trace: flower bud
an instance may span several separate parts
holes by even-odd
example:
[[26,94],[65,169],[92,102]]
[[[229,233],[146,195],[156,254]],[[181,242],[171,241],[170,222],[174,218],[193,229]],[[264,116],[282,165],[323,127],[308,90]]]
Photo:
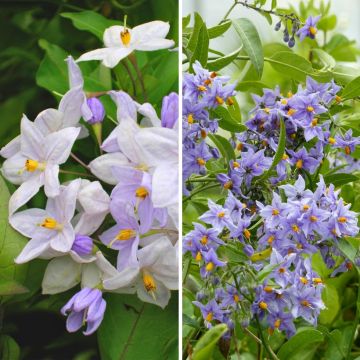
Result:
[[93,241],[89,236],[77,234],[75,238],[74,242],[72,246],[72,250],[75,251],[78,255],[82,256],[91,254],[93,247]]
[[281,19],[275,26],[275,31],[279,31],[281,27]]
[[288,41],[289,43],[289,34],[287,28],[285,28],[284,32],[283,41],[287,43]]
[[95,97],[90,97],[92,98],[87,99],[87,104],[89,107],[92,113],[92,118],[88,120],[89,123],[93,125],[93,124],[100,123],[102,122],[105,116],[105,110],[103,105],[99,99]]
[[163,98],[161,114],[161,123],[162,127],[169,128],[173,128],[176,123],[178,120],[178,95],[174,92],[169,95]]
[[294,47],[295,43],[295,39],[294,36],[292,36],[288,43],[288,45],[290,48]]

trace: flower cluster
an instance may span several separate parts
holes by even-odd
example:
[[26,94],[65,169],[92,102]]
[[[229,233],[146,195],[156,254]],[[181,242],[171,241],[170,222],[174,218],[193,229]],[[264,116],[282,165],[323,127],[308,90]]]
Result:
[[[6,158],[2,168],[2,175],[13,184],[20,185],[11,197],[9,204],[9,222],[18,232],[31,239],[14,261],[19,264],[36,258],[49,259],[42,284],[43,294],[55,294],[72,288],[80,283],[81,288],[61,310],[67,316],[67,331],[77,331],[87,322],[86,336],[93,333],[101,323],[106,307],[103,292],[136,293],[141,300],[165,307],[170,299],[170,291],[178,288],[177,253],[178,217],[178,96],[174,92],[164,98],[160,119],[150,103],[138,104],[124,91],[110,91],[103,96],[110,96],[117,106],[117,125],[102,144],[102,123],[106,114],[102,103],[96,96],[85,92],[81,70],[72,57],[67,57],[70,89],[62,98],[58,109],[48,109],[41,112],[33,122],[24,115],[21,121],[21,134],[0,150],[0,154]],[[80,61],[102,58],[105,65],[112,66],[133,50],[154,50],[172,46],[172,41],[164,39],[169,29],[169,25],[161,22],[154,22],[132,29],[115,26],[105,31],[104,42],[110,48],[95,51],[98,56],[88,54],[81,57]],[[72,153],[74,142],[89,135],[89,129],[93,130],[102,154],[87,165]],[[87,172],[83,175],[96,181],[78,178],[60,185],[59,172],[72,173],[61,168],[70,156],[79,162]],[[40,191],[42,186],[47,199],[46,209],[34,208],[18,210]],[[153,31],[152,39],[156,46],[147,39]],[[79,123],[82,117],[86,123]]]
[[[232,98],[235,94],[235,84],[227,84],[229,77],[220,76],[215,72],[210,72],[202,67],[198,60],[193,66],[195,74],[185,73],[183,81],[183,106],[182,110],[183,118],[183,177],[184,181],[192,174],[206,174],[206,162],[212,158],[218,157],[218,153],[216,149],[206,143],[207,134],[216,132],[218,128],[218,121],[210,115],[210,111],[226,103],[231,106],[234,103]],[[183,189],[187,194],[187,188]]]
[[[343,257],[337,246],[339,238],[358,235],[357,214],[350,210],[350,204],[346,204],[332,184],[326,184],[320,172],[322,165],[330,157],[346,156],[351,158],[360,139],[352,136],[351,129],[344,133],[337,129],[329,111],[330,107],[341,102],[341,98],[337,95],[341,88],[333,82],[319,83],[308,76],[305,89],[300,85],[297,92],[283,97],[278,87],[274,90],[264,89],[263,96],[254,95],[255,107],[251,110],[246,131],[233,135],[230,140],[237,158],[227,163],[227,173],[217,171],[216,179],[227,193],[226,199],[217,203],[208,199],[208,210],[198,218],[206,225],[194,222],[194,229],[184,236],[183,243],[184,252],[189,253],[200,269],[200,276],[206,285],[198,292],[195,304],[200,310],[206,326],[210,327],[218,322],[227,323],[229,330],[226,336],[230,336],[236,319],[246,328],[250,321],[257,321],[268,327],[270,334],[277,330],[284,331],[288,337],[295,335],[297,322],[304,321],[316,326],[319,313],[325,307],[321,297],[325,284],[312,266],[312,255],[320,253],[327,267],[332,270],[331,276],[351,269],[352,263]],[[284,145],[283,154],[279,153],[279,147]],[[186,152],[193,152],[187,148]]]

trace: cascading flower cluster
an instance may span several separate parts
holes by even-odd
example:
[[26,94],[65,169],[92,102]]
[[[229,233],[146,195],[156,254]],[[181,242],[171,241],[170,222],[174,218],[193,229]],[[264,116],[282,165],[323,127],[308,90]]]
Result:
[[[101,323],[106,307],[103,292],[136,293],[141,300],[165,307],[170,299],[170,291],[178,288],[178,266],[176,245],[178,234],[178,96],[174,93],[164,97],[160,120],[151,104],[138,104],[124,91],[111,91],[107,93],[117,106],[117,125],[101,145],[102,123],[106,114],[102,103],[96,96],[85,93],[81,70],[70,55],[66,60],[68,66],[70,89],[62,98],[58,109],[48,109],[41,112],[33,122],[24,115],[21,121],[21,134],[0,150],[0,154],[6,159],[2,168],[2,175],[13,184],[20,185],[11,197],[9,205],[9,222],[18,232],[31,239],[15,260],[18,265],[36,258],[49,259],[42,284],[43,294],[54,294],[68,290],[80,283],[81,288],[62,309],[62,314],[67,315],[67,328],[69,332],[77,331],[87,322],[86,336],[93,333]],[[164,39],[170,29],[167,23],[156,21],[131,30],[125,27],[115,26],[105,30],[104,41],[107,48],[83,56],[78,60],[102,59],[104,64],[111,67],[135,49],[147,51],[172,47],[173,41]],[[106,153],[85,164],[71,153],[74,142],[89,135],[87,128],[92,128],[102,152]],[[90,172],[84,175],[98,179],[93,181],[78,178],[62,185],[59,180],[59,173],[71,155]],[[19,211],[21,207],[39,192],[43,185],[47,200],[45,209],[32,208]],[[87,127],[80,123],[81,117],[88,123]]]
[[[316,326],[320,311],[325,307],[322,300],[323,280],[312,267],[312,255],[320,253],[326,266],[332,270],[332,276],[352,268],[352,263],[343,257],[337,246],[339,239],[358,235],[357,215],[339,195],[332,184],[326,183],[320,172],[324,162],[330,158],[347,157],[350,168],[355,160],[352,155],[360,139],[352,136],[351,129],[344,133],[339,130],[329,112],[329,107],[342,101],[338,94],[341,89],[335,82],[319,83],[308,76],[304,89],[300,84],[297,93],[283,96],[278,87],[274,90],[264,89],[263,96],[253,95],[255,106],[250,113],[250,119],[246,122],[247,130],[236,134],[229,140],[237,157],[226,164],[227,172],[217,171],[216,180],[205,176],[200,180],[218,181],[227,194],[225,202],[216,203],[209,198],[208,209],[199,218],[206,226],[200,223],[194,223],[194,229],[185,235],[183,241],[184,252],[191,254],[193,261],[199,265],[204,284],[197,294],[197,299],[194,303],[200,310],[206,326],[210,327],[219,322],[227,323],[229,330],[226,336],[230,336],[236,320],[246,328],[250,321],[258,321],[269,329],[270,334],[277,330],[284,331],[288,337],[294,336],[299,319]],[[183,125],[187,130],[187,134],[198,131],[203,117],[211,107],[210,103],[197,112],[188,110],[183,116]],[[190,91],[192,82],[185,81],[184,102],[196,104],[199,94]],[[200,169],[193,167],[186,177],[189,182],[196,179]],[[184,157],[193,156],[193,147],[184,147]],[[201,146],[207,150],[208,158],[212,157],[206,141],[202,139]],[[197,67],[196,74],[210,74]],[[229,255],[229,251],[236,254],[236,261]],[[194,79],[195,75],[185,75],[185,79]],[[187,117],[192,114],[191,123]],[[337,172],[336,166],[330,171]]]

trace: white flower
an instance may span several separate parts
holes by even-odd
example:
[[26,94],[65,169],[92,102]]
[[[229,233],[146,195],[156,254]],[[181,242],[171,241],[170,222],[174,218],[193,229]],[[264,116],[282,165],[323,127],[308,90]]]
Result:
[[170,27],[168,23],[161,21],[154,21],[134,27],[133,29],[126,28],[122,26],[112,26],[105,30],[103,37],[105,48],[94,50],[84,54],[76,61],[101,60],[104,65],[110,68],[115,67],[122,59],[126,57],[135,50],[144,51],[150,51],[169,48],[174,46],[174,41],[165,39],[169,31]]
[[82,180],[78,179],[73,181],[67,186],[61,186],[59,195],[53,198],[49,198],[45,210],[41,209],[29,209],[10,216],[9,221],[12,227],[25,236],[32,239],[26,245],[15,261],[17,263],[24,263],[38,257],[47,259],[67,253],[71,250],[75,237],[75,233],[71,221],[74,215],[77,195]]
[[58,195],[60,190],[60,186],[58,177],[59,169],[59,165],[65,163],[69,156],[73,145],[80,131],[80,128],[69,127],[45,136],[41,132],[34,123],[30,121],[24,116],[21,122],[21,128],[20,147],[19,151],[4,162],[2,169],[2,174],[12,183],[21,185],[14,193],[11,197],[9,203],[9,215],[13,214],[16,210],[32,198],[39,190],[42,185],[44,185],[45,193],[48,197],[54,197]]
[[[129,268],[119,273],[118,275],[105,280],[103,284],[105,289],[119,292],[120,293],[137,293],[138,297],[143,301],[155,304],[163,308],[168,304],[170,297],[170,290],[174,290],[178,289],[178,272],[177,247],[172,245],[170,241],[166,238],[161,238],[149,245],[142,248],[138,251],[139,268]],[[135,274],[137,270],[137,274],[130,286],[124,284],[124,278],[128,279]]]

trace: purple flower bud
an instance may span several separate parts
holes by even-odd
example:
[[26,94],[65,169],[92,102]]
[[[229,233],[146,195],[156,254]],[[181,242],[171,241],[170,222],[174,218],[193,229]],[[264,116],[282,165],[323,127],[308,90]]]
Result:
[[169,128],[173,128],[176,123],[178,120],[178,95],[174,92],[169,95],[163,98],[161,114],[161,123],[162,127]]
[[294,47],[295,43],[295,38],[293,37],[292,36],[288,43],[288,45],[290,48]]
[[79,256],[87,255],[91,254],[93,247],[93,241],[89,236],[77,234],[75,237],[75,240],[72,247],[72,250],[76,252]]
[[289,35],[288,30],[289,29],[285,28],[283,37],[283,41],[287,43],[289,40]]
[[245,254],[249,257],[250,257],[254,254],[254,250],[252,246],[248,244],[244,246],[243,250]]
[[275,31],[279,31],[281,27],[281,21],[279,21],[275,26]]
[[92,118],[88,120],[88,123],[93,124],[91,125],[102,122],[105,116],[105,110],[103,105],[99,99],[95,97],[90,97],[92,98],[87,99],[87,104],[89,107],[92,113]]

